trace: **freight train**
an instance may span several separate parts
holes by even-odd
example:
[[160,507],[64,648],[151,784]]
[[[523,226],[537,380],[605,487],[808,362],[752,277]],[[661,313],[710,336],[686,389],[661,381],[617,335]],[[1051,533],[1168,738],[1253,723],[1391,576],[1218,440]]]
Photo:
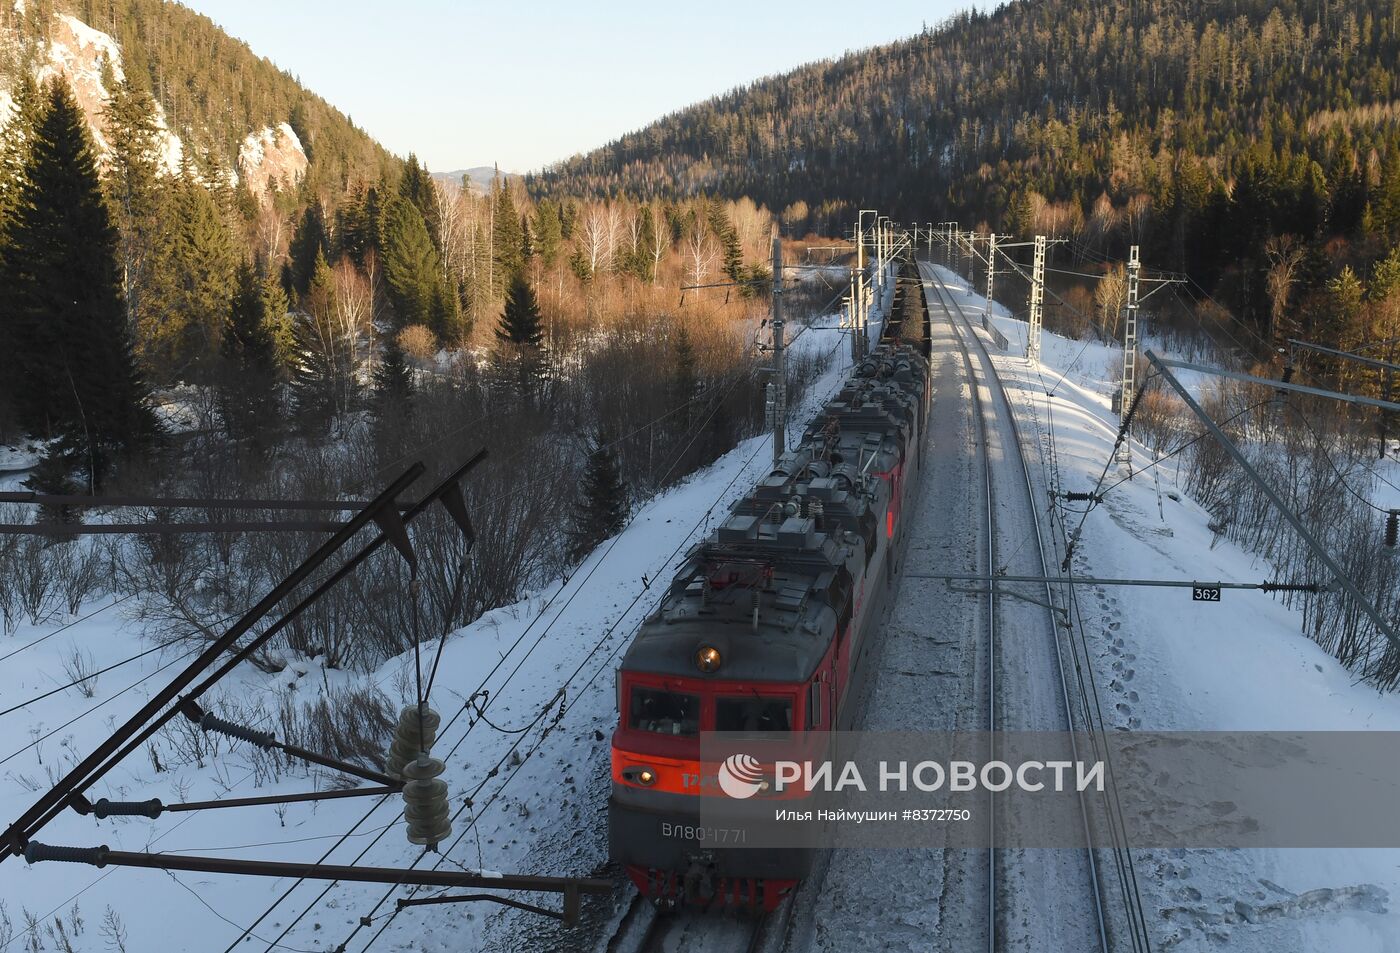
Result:
[[931,394],[927,314],[918,280],[902,279],[877,345],[855,365],[836,396],[822,407],[800,440],[761,482],[732,507],[723,523],[691,551],[623,656],[617,679],[618,722],[611,741],[610,852],[642,893],[663,908],[693,905],[773,909],[808,874],[813,859],[810,851],[724,848],[682,834],[698,831],[699,798],[723,796],[715,783],[718,766],[699,760],[702,731],[784,732],[817,744],[827,732],[855,728],[863,687],[909,535],[908,513],[919,486]]

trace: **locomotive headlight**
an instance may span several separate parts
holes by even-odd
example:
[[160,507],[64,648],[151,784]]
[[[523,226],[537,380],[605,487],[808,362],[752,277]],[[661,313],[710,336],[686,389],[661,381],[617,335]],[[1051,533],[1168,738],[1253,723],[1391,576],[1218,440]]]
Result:
[[718,649],[713,646],[705,645],[696,652],[695,659],[697,667],[703,673],[712,673],[720,668],[722,661],[722,656]]
[[657,777],[656,772],[648,767],[634,765],[624,769],[622,773],[624,780],[643,786],[649,787],[656,783]]

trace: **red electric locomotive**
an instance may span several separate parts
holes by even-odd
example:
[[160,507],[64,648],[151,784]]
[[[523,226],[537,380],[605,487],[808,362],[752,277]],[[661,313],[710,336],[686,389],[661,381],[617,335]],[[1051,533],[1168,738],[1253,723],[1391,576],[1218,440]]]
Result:
[[715,765],[699,761],[701,731],[791,732],[795,743],[821,744],[825,731],[852,729],[868,664],[906,540],[904,514],[918,485],[930,391],[927,361],[919,349],[886,332],[885,342],[855,368],[838,396],[823,407],[799,443],[763,481],[733,507],[725,523],[692,550],[626,653],[617,678],[619,721],[612,740],[612,793],[609,804],[610,851],[642,893],[660,904],[738,905],[771,910],[810,871],[809,851],[728,849],[677,834],[697,830],[698,798],[719,796]]

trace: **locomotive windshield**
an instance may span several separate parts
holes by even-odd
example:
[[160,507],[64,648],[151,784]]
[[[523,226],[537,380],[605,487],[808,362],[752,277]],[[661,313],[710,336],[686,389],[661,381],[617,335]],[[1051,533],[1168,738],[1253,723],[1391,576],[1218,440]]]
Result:
[[629,726],[634,729],[672,735],[697,735],[699,730],[700,699],[695,695],[633,685],[629,708]]
[[715,717],[715,731],[782,732],[792,730],[792,701],[787,698],[750,695],[737,697],[720,697],[716,700]]

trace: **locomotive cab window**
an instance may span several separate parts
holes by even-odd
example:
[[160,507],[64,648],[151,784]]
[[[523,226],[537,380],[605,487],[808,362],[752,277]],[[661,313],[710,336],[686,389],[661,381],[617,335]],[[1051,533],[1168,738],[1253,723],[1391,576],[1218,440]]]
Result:
[[700,710],[700,699],[696,695],[638,686],[632,686],[629,708],[629,728],[671,735],[697,735],[699,730]]
[[792,700],[785,698],[751,695],[736,697],[720,697],[716,700],[715,715],[715,731],[778,732],[783,732],[792,730]]

